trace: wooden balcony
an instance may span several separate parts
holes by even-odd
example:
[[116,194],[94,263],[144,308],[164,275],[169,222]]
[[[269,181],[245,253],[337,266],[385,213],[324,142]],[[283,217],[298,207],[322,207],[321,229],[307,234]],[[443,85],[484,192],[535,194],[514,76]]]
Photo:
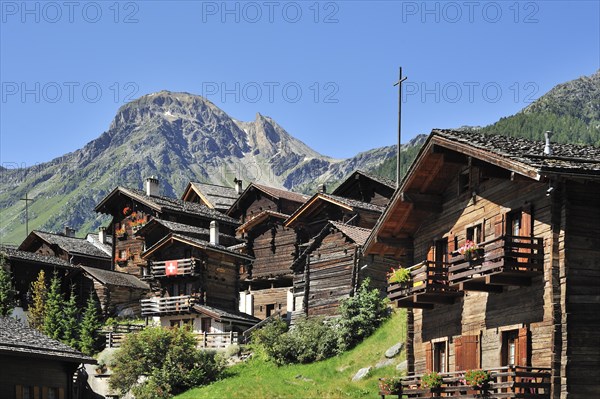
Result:
[[157,297],[141,300],[141,313],[143,317],[148,316],[161,316],[185,313],[189,313],[196,300],[197,299],[190,295],[182,295],[184,296],[161,297]]
[[[540,368],[516,366],[508,366],[504,367],[486,370],[490,375],[490,381],[482,387],[472,387],[465,384],[465,371],[461,371],[449,373],[440,373],[443,383],[439,388],[428,388],[423,386],[421,379],[422,375],[410,375],[402,378],[402,392],[397,393],[404,398],[436,398],[440,397],[462,399],[484,398],[491,399],[516,398],[541,399],[550,399],[550,380],[551,374],[549,368]],[[381,397],[385,396],[380,392]]]
[[228,347],[234,344],[238,344],[238,332],[214,333],[210,333],[202,332],[200,333],[196,333],[195,335],[199,348],[212,349],[223,349]]
[[424,261],[409,268],[410,274],[410,279],[402,283],[393,283],[388,286],[388,298],[392,301],[396,301],[398,307],[415,308],[433,308],[435,304],[450,304],[454,302],[455,298],[464,295],[455,288],[450,286],[448,282],[448,264],[442,262]]
[[448,278],[452,287],[462,290],[501,292],[504,285],[523,286],[530,285],[532,277],[543,272],[543,240],[538,238],[511,236],[503,236],[478,244],[479,249],[473,258],[467,260],[464,255],[455,254],[451,257]]
[[196,260],[193,258],[185,258],[187,259],[182,259],[163,261],[151,261],[148,266],[143,271],[143,278],[148,279],[181,276],[192,276],[196,274]]

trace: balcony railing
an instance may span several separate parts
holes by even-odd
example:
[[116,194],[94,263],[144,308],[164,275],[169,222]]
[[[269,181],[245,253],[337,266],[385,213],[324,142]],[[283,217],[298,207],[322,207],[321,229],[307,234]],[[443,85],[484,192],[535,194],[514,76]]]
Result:
[[190,276],[195,274],[196,268],[196,262],[194,258],[185,258],[187,259],[182,259],[163,261],[151,261],[148,266],[143,272],[143,277],[149,279],[176,276]]
[[231,345],[238,343],[238,332],[214,333],[208,333],[204,332],[202,333],[196,333],[195,336],[198,343],[198,348],[217,349],[222,349],[226,348]]
[[[466,384],[465,377],[466,371],[461,371],[449,373],[439,373],[443,381],[440,387],[434,388],[428,388],[423,385],[421,375],[410,375],[402,378],[402,392],[395,392],[394,395],[401,395],[405,398],[430,398],[434,397],[457,398],[486,398],[490,399],[511,398],[550,399],[550,380],[551,374],[549,368],[542,368],[515,366],[507,366],[486,370],[490,376],[489,382],[481,387],[472,387]],[[381,397],[385,395],[380,391]]]
[[422,308],[432,308],[434,304],[446,304],[453,303],[455,298],[463,294],[455,288],[450,286],[448,282],[448,264],[443,262],[424,261],[409,268],[410,274],[410,279],[404,282],[390,284],[388,288],[388,298],[392,301],[397,301],[399,307]]
[[105,348],[117,348],[121,346],[121,344],[128,334],[137,332],[142,331],[145,327],[144,325],[134,324],[120,324],[104,328],[98,331],[106,336],[106,341]]
[[543,272],[543,240],[539,238],[512,236],[503,236],[478,244],[479,249],[470,260],[463,255],[456,254],[450,260],[449,274],[448,278],[451,285],[461,290],[480,290],[487,291],[494,290],[493,285],[501,291],[503,285],[530,285],[532,276]]
[[189,313],[196,300],[196,298],[190,295],[182,295],[184,296],[161,297],[157,297],[141,300],[141,310],[142,316],[156,316],[173,314],[184,313]]

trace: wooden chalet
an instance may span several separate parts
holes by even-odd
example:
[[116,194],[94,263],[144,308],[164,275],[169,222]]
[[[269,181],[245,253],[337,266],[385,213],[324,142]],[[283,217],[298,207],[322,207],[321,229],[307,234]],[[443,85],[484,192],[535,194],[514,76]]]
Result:
[[24,251],[37,253],[44,256],[50,256],[62,259],[72,264],[82,264],[93,267],[107,269],[111,269],[111,255],[106,253],[105,245],[98,240],[89,241],[83,238],[77,238],[71,235],[72,231],[67,228],[64,234],[58,234],[34,230],[26,238],[17,249]]
[[371,280],[371,286],[382,289],[387,285],[386,274],[392,263],[376,261],[374,257],[363,257],[362,249],[372,230],[330,220],[319,234],[313,238],[299,258],[291,265],[295,274],[293,290],[294,294],[294,308],[297,314],[301,313],[309,316],[331,316],[336,314],[340,301],[354,295],[361,282],[368,276]]
[[94,268],[82,265],[80,268],[84,276],[91,281],[104,316],[133,317],[141,314],[140,301],[150,290],[149,285],[135,276],[127,273],[113,271]]
[[262,319],[278,314],[287,317],[291,299],[292,273],[290,267],[297,251],[296,244],[296,236],[294,230],[283,226],[284,221],[309,197],[305,195],[253,183],[248,186],[229,210],[228,214],[241,220],[242,224],[237,231],[238,237],[246,241],[245,252],[255,259],[250,268],[241,275],[240,310],[246,313]]
[[36,252],[29,252],[20,250],[12,246],[0,246],[0,255],[5,258],[7,268],[11,273],[13,281],[15,286],[17,303],[12,315],[25,322],[27,321],[26,313],[32,300],[31,291],[31,283],[36,280],[40,271],[44,270],[48,284],[55,270],[62,282],[61,291],[66,294],[70,292],[70,287],[74,286],[78,301],[78,305],[83,307],[92,287],[90,281],[82,278],[79,267],[59,257],[42,255]]
[[[152,288],[151,297],[141,300],[142,315],[153,319],[155,323],[167,327],[187,324],[192,326],[193,331],[201,333],[216,333],[241,332],[257,323],[258,319],[238,311],[240,269],[247,269],[253,258],[229,248],[221,243],[225,235],[219,233],[217,223],[213,221],[209,230],[199,227],[187,226],[177,223],[154,219],[136,233],[146,241],[146,248],[140,255],[143,260],[147,262],[142,275]],[[233,237],[228,236],[229,243],[238,241]]]
[[117,187],[102,200],[95,208],[96,212],[112,215],[112,220],[109,229],[114,238],[113,249],[114,270],[140,276],[147,263],[140,256],[144,249],[145,241],[134,234],[153,218],[158,218],[169,221],[182,223],[193,226],[207,229],[212,221],[218,222],[222,233],[233,236],[239,224],[236,220],[204,205],[200,204],[162,196],[159,195],[159,183],[157,178],[148,178],[145,182],[145,190]]
[[[598,308],[600,293],[600,148],[529,141],[524,139],[447,130],[433,130],[365,245],[365,253],[390,258],[410,272],[407,280],[388,285],[388,297],[402,307],[409,308],[407,352],[409,375],[404,381],[404,394],[411,398],[430,397],[433,391],[423,387],[420,375],[433,370],[442,373],[445,381],[436,394],[447,397],[473,397],[484,392],[464,385],[465,370],[488,369],[491,377],[487,391],[490,398],[590,398],[600,396],[600,315]],[[476,244],[467,251],[467,240]]]
[[184,201],[198,203],[223,213],[227,212],[240,195],[242,181],[236,179],[235,182],[236,187],[234,188],[207,183],[191,182],[188,184],[181,198]]
[[390,180],[360,170],[356,170],[341,183],[332,193],[334,195],[380,206],[386,206],[393,195],[396,187],[396,183]]
[[77,399],[83,396],[81,387],[85,382],[78,378],[76,372],[81,364],[94,364],[95,360],[58,341],[52,339],[17,320],[7,317],[0,317],[0,382],[0,397],[4,398],[27,399],[31,398],[38,399],[50,398],[63,399]]

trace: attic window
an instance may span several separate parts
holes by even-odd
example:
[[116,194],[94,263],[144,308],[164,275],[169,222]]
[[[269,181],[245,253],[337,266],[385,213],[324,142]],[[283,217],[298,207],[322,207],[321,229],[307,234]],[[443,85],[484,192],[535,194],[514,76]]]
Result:
[[470,182],[470,176],[469,169],[462,170],[458,177],[458,193],[461,194],[465,193],[469,190]]

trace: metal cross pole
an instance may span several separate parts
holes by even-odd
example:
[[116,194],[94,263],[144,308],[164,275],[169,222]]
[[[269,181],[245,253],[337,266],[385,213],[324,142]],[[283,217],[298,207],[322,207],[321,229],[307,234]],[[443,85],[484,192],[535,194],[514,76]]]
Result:
[[28,193],[26,193],[25,196],[25,198],[21,198],[20,200],[25,201],[25,210],[26,216],[25,214],[26,233],[26,238],[28,235],[28,203],[33,200],[28,198]]
[[402,95],[402,83],[408,78],[402,76],[402,67],[399,67],[399,80],[393,85],[398,86],[399,90],[398,91],[398,129],[397,164],[397,168],[396,185],[397,189],[400,185],[401,175],[401,117]]

